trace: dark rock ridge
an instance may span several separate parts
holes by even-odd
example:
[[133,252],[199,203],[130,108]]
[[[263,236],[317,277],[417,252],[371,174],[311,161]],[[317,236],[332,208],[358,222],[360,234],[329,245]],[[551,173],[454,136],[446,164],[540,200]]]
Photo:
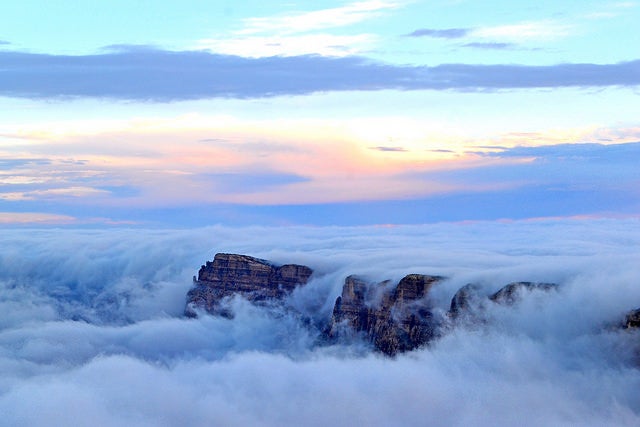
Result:
[[200,268],[197,279],[194,276],[194,287],[187,293],[187,305],[184,313],[190,317],[195,317],[198,309],[203,309],[212,314],[217,314],[229,317],[231,313],[222,304],[224,298],[240,295],[252,302],[281,299],[298,286],[306,284],[313,272],[310,268],[306,266],[293,264],[277,265],[272,262],[244,255],[219,253],[214,256],[213,263],[208,261]]
[[628,312],[627,314],[626,314],[623,326],[626,329],[632,329],[639,328],[640,326],[640,308]]
[[470,283],[459,289],[453,297],[451,301],[450,308],[448,313],[450,317],[455,319],[464,314],[469,314],[482,304],[480,293],[480,288],[477,284]]
[[530,282],[514,282],[507,285],[489,297],[490,300],[496,302],[510,305],[521,299],[523,292],[540,291],[548,291],[557,289],[557,284],[552,283]]
[[[558,288],[557,284],[533,282],[512,282],[492,294],[483,294],[480,285],[469,284],[459,289],[453,297],[448,311],[434,309],[430,295],[432,287],[443,281],[444,277],[410,273],[395,284],[390,281],[372,282],[355,275],[346,277],[340,296],[336,299],[331,318],[314,327],[322,331],[322,342],[349,342],[355,339],[361,339],[370,344],[375,350],[391,356],[425,345],[451,328],[461,324],[482,325],[487,323],[487,307],[493,304],[512,306],[531,292],[548,292]],[[194,318],[201,309],[211,314],[231,317],[232,313],[225,300],[235,295],[239,295],[253,303],[266,305],[285,304],[284,300],[296,287],[305,285],[311,278],[313,270],[306,266],[293,264],[277,265],[268,261],[244,255],[219,253],[215,255],[214,260],[203,265],[194,281],[194,287],[188,292],[185,314]],[[640,328],[640,308],[627,313],[622,328]],[[287,306],[289,311],[302,314]]]
[[325,334],[329,340],[345,339],[355,334],[363,336],[368,342],[372,343],[375,349],[389,355],[411,350],[426,343],[434,337],[436,326],[427,301],[423,301],[431,287],[442,278],[438,276],[413,274],[405,276],[396,286],[389,288],[389,281],[371,285],[355,275],[346,278],[341,295],[336,299],[331,320]]
[[451,300],[450,308],[447,314],[451,319],[456,320],[462,318],[476,322],[483,322],[483,313],[489,302],[508,306],[513,305],[523,298],[527,293],[543,291],[546,292],[557,289],[558,285],[553,283],[535,282],[512,282],[490,295],[482,295],[480,285],[471,283],[464,286],[458,290]]

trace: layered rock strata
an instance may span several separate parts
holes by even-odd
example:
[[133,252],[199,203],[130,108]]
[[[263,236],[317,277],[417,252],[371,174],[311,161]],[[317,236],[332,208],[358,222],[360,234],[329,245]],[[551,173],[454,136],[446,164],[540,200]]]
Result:
[[373,345],[375,349],[389,355],[411,350],[425,344],[434,337],[437,325],[434,321],[427,295],[432,286],[443,278],[440,277],[417,274],[411,274],[403,278],[396,286],[390,287],[390,281],[371,284],[356,276],[346,277],[341,296],[336,299],[330,324],[324,333],[329,340],[345,339],[353,335],[360,335]]
[[236,295],[241,295],[247,300],[255,302],[278,299],[282,299],[298,286],[306,284],[314,271],[306,266],[293,264],[277,265],[272,262],[244,255],[221,253],[217,253],[212,262],[208,262],[200,268],[197,279],[194,276],[194,287],[187,293],[187,303],[185,314],[191,317],[196,317],[197,311],[203,309],[212,314],[217,314],[229,317],[231,313],[223,304],[224,299]]

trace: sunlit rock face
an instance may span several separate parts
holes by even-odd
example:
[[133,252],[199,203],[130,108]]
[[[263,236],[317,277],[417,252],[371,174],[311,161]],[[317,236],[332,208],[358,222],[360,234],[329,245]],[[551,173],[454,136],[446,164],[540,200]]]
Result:
[[371,284],[356,276],[346,277],[341,296],[337,298],[330,323],[326,331],[326,336],[332,340],[347,339],[353,335],[359,335],[372,344],[375,349],[388,355],[394,355],[401,352],[412,350],[425,344],[435,336],[437,324],[430,309],[428,293],[432,286],[443,278],[419,274],[406,275],[396,286],[391,286],[389,281]]
[[295,264],[277,265],[272,262],[244,255],[217,253],[212,262],[208,262],[200,268],[197,279],[194,278],[194,287],[187,293],[187,305],[185,311],[186,316],[195,317],[198,309],[203,309],[212,314],[217,314],[229,317],[230,313],[221,303],[224,298],[239,295],[250,301],[256,302],[268,300],[281,299],[298,286],[306,284],[313,272],[309,267]]

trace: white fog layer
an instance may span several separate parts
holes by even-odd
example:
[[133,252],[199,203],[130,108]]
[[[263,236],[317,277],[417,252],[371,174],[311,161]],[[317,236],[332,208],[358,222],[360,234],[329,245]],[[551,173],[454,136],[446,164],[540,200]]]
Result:
[[[15,426],[89,425],[112,426],[389,425],[476,425],[565,426],[640,425],[640,332],[619,328],[627,312],[640,307],[640,220],[629,219],[467,223],[396,227],[336,227],[230,228],[219,226],[189,230],[106,229],[102,230],[2,230],[0,252],[0,425]],[[446,280],[434,286],[430,294],[436,311],[446,311],[456,290],[473,281],[489,294],[516,280],[558,283],[558,291],[532,293],[512,306],[489,304],[486,321],[455,327],[423,348],[391,358],[371,351],[364,343],[322,345],[318,331],[330,318],[336,297],[340,295],[345,277],[354,273],[375,281],[398,280],[410,272],[444,276]],[[184,318],[185,297],[200,266],[218,252],[240,253],[274,261],[307,265],[315,271],[310,281],[288,297],[289,310],[254,306],[238,297],[233,301],[234,319],[202,315],[195,319]]]

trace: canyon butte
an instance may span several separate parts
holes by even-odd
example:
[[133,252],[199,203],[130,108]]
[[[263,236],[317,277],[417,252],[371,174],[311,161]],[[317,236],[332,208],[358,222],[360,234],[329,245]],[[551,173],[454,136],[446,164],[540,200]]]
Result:
[[[517,282],[510,283],[490,295],[482,294],[480,287],[474,284],[468,284],[456,292],[446,313],[434,312],[430,291],[445,277],[420,274],[409,274],[396,283],[388,281],[372,282],[353,274],[345,278],[341,294],[335,301],[331,316],[320,328],[321,342],[329,344],[338,342],[347,343],[359,340],[366,342],[376,351],[391,356],[424,346],[459,323],[469,323],[482,324],[485,311],[489,304],[512,305],[533,292],[551,292],[559,288],[555,283]],[[208,262],[200,268],[193,287],[187,294],[185,316],[196,317],[202,313],[232,318],[233,314],[228,303],[232,297],[239,296],[257,305],[284,304],[287,296],[297,288],[305,285],[313,278],[313,270],[307,266],[294,264],[279,265],[270,261],[239,254],[217,253],[212,262]],[[619,328],[640,328],[640,308],[628,313]]]

